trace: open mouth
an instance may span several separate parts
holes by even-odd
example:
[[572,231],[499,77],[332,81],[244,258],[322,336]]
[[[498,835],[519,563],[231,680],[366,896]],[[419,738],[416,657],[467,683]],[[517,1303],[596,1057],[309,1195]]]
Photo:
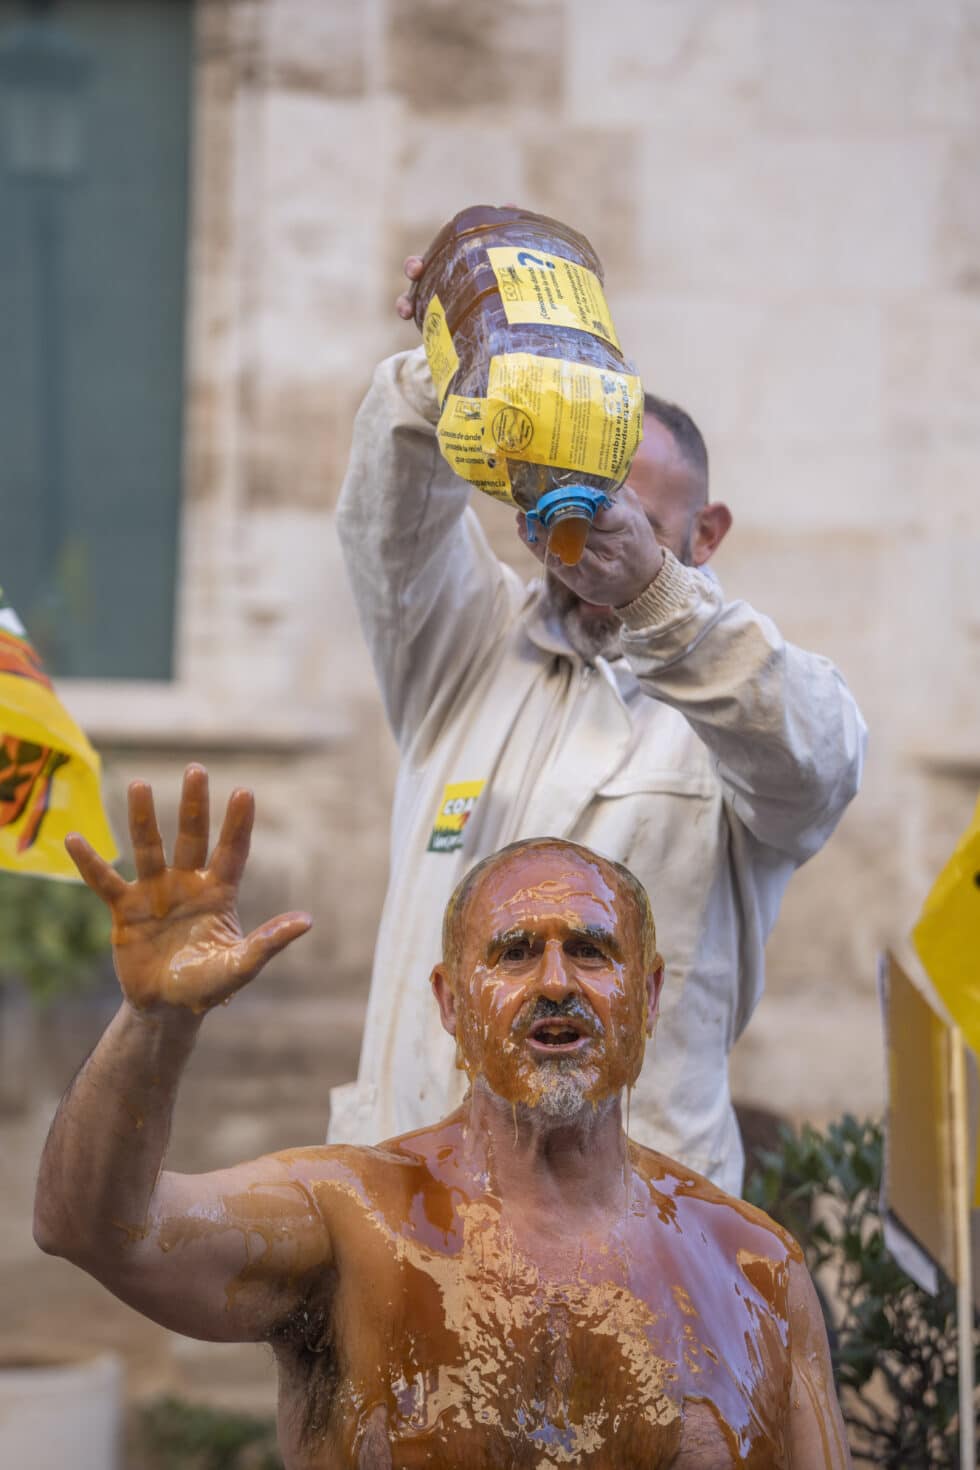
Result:
[[566,1055],[580,1051],[588,1044],[589,1036],[584,1022],[574,1017],[550,1017],[536,1020],[527,1032],[527,1044],[532,1051],[541,1055]]

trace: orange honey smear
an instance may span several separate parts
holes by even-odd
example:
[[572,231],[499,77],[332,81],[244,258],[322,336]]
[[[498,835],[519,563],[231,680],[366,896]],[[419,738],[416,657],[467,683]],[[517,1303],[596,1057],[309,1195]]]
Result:
[[629,1147],[629,1211],[600,1233],[580,1233],[574,1220],[541,1222],[510,1206],[487,1180],[481,1146],[465,1139],[465,1108],[442,1124],[388,1143],[381,1149],[312,1150],[291,1156],[295,1190],[329,1226],[339,1273],[319,1277],[312,1259],[282,1234],[290,1188],[254,1191],[230,1202],[245,1241],[239,1287],[261,1291],[274,1255],[287,1249],[291,1276],[304,1283],[303,1301],[279,1347],[285,1460],[295,1470],[403,1470],[514,1465],[533,1470],[610,1470],[673,1465],[678,1455],[705,1470],[740,1464],[760,1470],[777,1464],[790,1386],[788,1280],[796,1249],[750,1208],[643,1148]]
[[548,551],[556,555],[563,564],[570,566],[578,563],[584,551],[591,524],[589,520],[582,517],[567,517],[558,521],[551,527],[548,542]]
[[[683,1464],[705,1470],[772,1470],[783,1463],[787,1417],[793,1396],[811,1404],[826,1470],[842,1470],[847,1452],[833,1441],[832,1384],[826,1381],[817,1338],[794,1376],[791,1343],[810,1348],[806,1310],[794,1307],[793,1282],[804,1269],[797,1245],[755,1209],[621,1134],[620,1097],[639,1074],[646,1029],[646,994],[635,958],[642,939],[635,911],[614,872],[600,858],[545,843],[521,851],[485,873],[468,897],[457,1002],[461,1059],[475,1084],[460,1110],[442,1122],[373,1147],[310,1148],[278,1155],[279,1177],[227,1193],[218,1209],[159,1222],[159,1249],[191,1254],[202,1237],[223,1241],[227,1311],[245,1322],[272,1296],[282,1308],[273,1336],[280,1376],[280,1436],[289,1470],[484,1470],[511,1465],[517,1470],[655,1470]],[[523,1045],[526,990],[545,985],[534,967],[559,991],[557,965],[589,1009],[592,1040],[578,1067],[583,1098],[611,1121],[585,1169],[586,1129],[573,1150],[558,1148],[568,1120],[541,1134],[532,1157],[527,1119],[546,1085],[537,1075],[552,1067],[533,1059]],[[572,941],[615,937],[604,960]]]

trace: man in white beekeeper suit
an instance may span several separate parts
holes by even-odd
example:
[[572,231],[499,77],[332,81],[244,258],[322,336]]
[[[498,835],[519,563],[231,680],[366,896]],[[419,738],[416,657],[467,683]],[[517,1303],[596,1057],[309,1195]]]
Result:
[[[551,567],[528,586],[492,553],[468,504],[470,488],[442,459],[434,432],[439,408],[422,348],[383,361],[358,415],[338,513],[339,532],[362,623],[401,758],[393,812],[389,885],[377,943],[357,1082],[333,1090],[329,1141],[367,1143],[421,1126],[457,1106],[466,1085],[426,990],[446,902],[463,872],[486,855],[520,838],[548,835],[572,839],[631,867],[656,906],[668,976],[655,1050],[631,1096],[630,1134],[739,1194],[744,1158],[729,1091],[727,1057],[764,990],[764,947],[792,871],[823,845],[858,787],[866,732],[854,699],[830,661],[786,643],[770,620],[742,601],[728,602],[706,564],[732,524],[727,506],[709,500],[707,454],[700,433],[683,410],[647,397],[642,441],[625,488],[597,517],[579,565]],[[405,274],[417,279],[422,261],[411,256]],[[402,295],[397,310],[407,319],[412,304]]]

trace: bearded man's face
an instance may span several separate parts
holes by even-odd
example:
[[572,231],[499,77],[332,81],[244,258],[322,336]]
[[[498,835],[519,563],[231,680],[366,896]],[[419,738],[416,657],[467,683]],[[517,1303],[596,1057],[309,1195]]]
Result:
[[466,930],[454,981],[457,1058],[472,1080],[512,1105],[565,1120],[616,1097],[635,1081],[641,1066],[652,1006],[646,946],[634,901],[605,863],[557,848],[531,848],[503,861],[479,881],[466,906]]

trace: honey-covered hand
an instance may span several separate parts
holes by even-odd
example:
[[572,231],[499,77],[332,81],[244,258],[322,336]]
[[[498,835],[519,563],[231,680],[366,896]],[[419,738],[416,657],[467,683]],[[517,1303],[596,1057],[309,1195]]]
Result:
[[83,880],[105,902],[111,911],[113,952],[116,973],[127,1001],[139,1011],[181,1009],[199,1015],[222,1003],[254,978],[270,959],[311,926],[311,916],[300,912],[282,913],[243,936],[237,912],[238,890],[247,859],[254,816],[254,799],[249,791],[237,788],[229,799],[219,839],[209,859],[209,796],[207,771],[198,764],[185,771],[172,864],[167,864],[155,813],[152,791],[147,782],[135,781],[129,787],[129,826],[137,877],[128,883],[78,834],[69,834],[65,845]]

